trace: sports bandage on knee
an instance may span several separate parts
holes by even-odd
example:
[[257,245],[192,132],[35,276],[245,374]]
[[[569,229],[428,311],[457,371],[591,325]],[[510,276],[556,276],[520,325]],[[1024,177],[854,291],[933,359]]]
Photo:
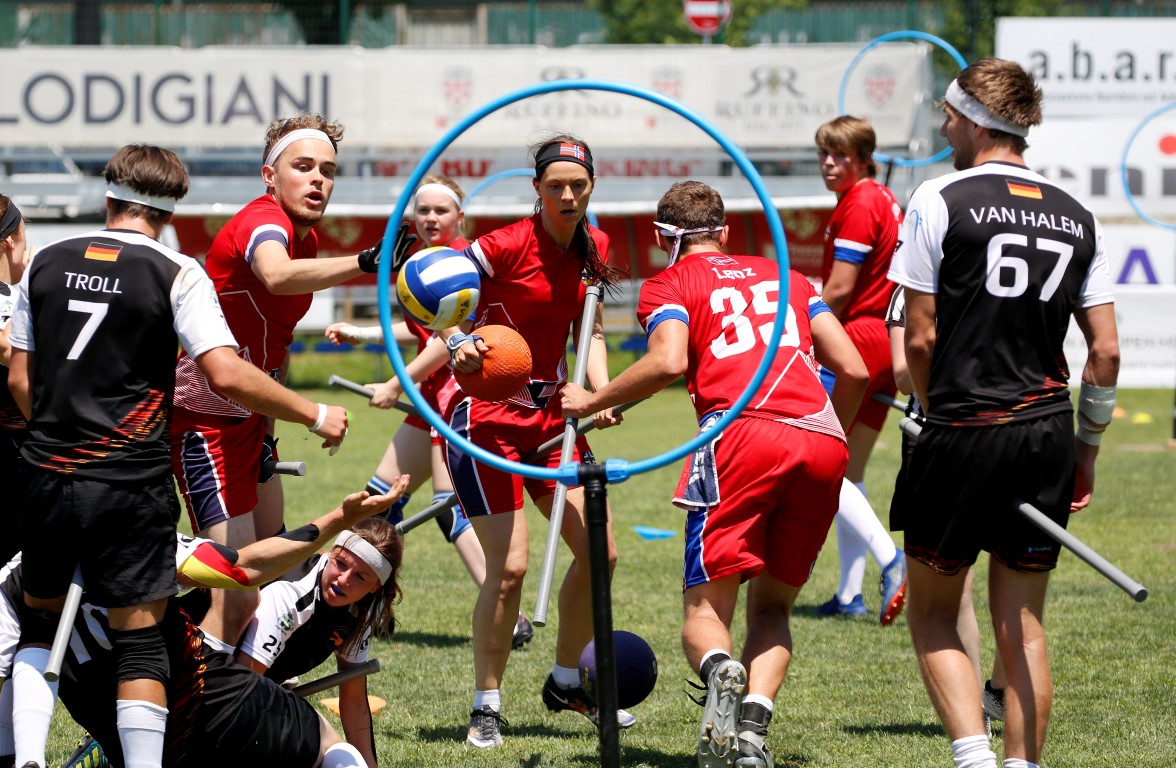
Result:
[[201,543],[179,567],[177,572],[198,584],[209,587],[240,590],[251,588],[248,574],[236,566],[238,555],[237,550],[209,541]]
[[1116,397],[1116,386],[1104,387],[1091,385],[1083,381],[1080,386],[1078,400],[1076,437],[1083,442],[1093,446],[1099,446],[1104,431],[1112,420]]
[[55,638],[56,631],[62,614],[46,610],[29,608],[25,611],[20,628],[19,646],[23,647],[36,645],[51,646]]
[[169,678],[169,656],[160,626],[157,624],[146,628],[126,630],[111,630],[112,645],[116,656],[116,677],[117,681],[148,679],[158,681],[166,686]]

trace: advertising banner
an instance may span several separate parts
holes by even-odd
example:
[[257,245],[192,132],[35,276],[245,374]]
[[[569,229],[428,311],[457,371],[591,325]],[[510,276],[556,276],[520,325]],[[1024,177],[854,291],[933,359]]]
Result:
[[[464,116],[507,93],[548,80],[586,78],[621,82],[654,90],[695,110],[744,149],[810,148],[816,127],[836,115],[839,82],[860,46],[849,44],[742,48],[683,46],[583,48],[265,48],[101,48],[27,48],[0,51],[0,138],[6,146],[115,147],[133,141],[192,147],[247,147],[259,145],[265,126],[273,119],[303,111],[321,113],[346,125],[345,141],[352,146],[407,149],[431,146]],[[659,106],[632,96],[600,91],[571,91],[544,95],[510,104],[473,127],[454,147],[500,148],[523,145],[542,132],[570,129],[601,148],[715,148],[715,142],[696,126]],[[917,111],[925,106],[927,45],[897,44],[875,50],[856,67],[847,90],[847,109],[872,119],[881,146],[906,146],[912,138]]]
[[1123,18],[1009,17],[996,20],[996,57],[1018,61],[1035,76],[1043,89],[1045,118],[1063,116],[1142,116],[1162,104],[1176,100],[1176,18]]

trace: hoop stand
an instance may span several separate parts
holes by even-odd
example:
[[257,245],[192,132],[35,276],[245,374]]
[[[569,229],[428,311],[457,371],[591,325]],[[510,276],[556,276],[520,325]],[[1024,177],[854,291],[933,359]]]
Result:
[[620,768],[619,733],[617,719],[618,697],[611,603],[611,587],[608,563],[608,544],[607,479],[605,466],[593,464],[581,464],[577,476],[585,491],[585,515],[588,538],[591,581],[597,684],[595,693],[599,726],[600,764],[602,768]]

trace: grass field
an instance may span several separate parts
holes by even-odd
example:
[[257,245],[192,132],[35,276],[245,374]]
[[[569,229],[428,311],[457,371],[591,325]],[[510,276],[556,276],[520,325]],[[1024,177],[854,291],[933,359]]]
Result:
[[[1151,590],[1147,602],[1137,604],[1072,555],[1065,553],[1051,583],[1046,620],[1054,665],[1055,705],[1044,765],[1078,768],[1118,765],[1168,767],[1176,764],[1176,517],[1172,513],[1176,452],[1167,451],[1172,403],[1171,391],[1123,391],[1119,401],[1128,413],[1110,428],[1100,457],[1094,505],[1074,519],[1069,529]],[[384,670],[369,680],[370,691],[389,701],[374,726],[382,766],[590,766],[598,763],[596,731],[580,715],[547,713],[538,695],[553,658],[556,605],[551,604],[549,629],[538,629],[533,643],[512,655],[503,689],[506,745],[483,753],[463,745],[472,691],[472,666],[469,636],[474,587],[451,548],[431,524],[408,535],[403,581],[405,598],[398,610],[396,636],[372,646]],[[779,766],[950,766],[950,749],[923,690],[903,617],[887,629],[870,620],[818,619],[811,612],[833,592],[837,578],[836,547],[831,537],[800,600],[794,624],[795,659],[777,705],[769,742]],[[613,584],[614,627],[642,634],[657,652],[661,673],[654,694],[633,710],[639,724],[621,735],[621,763],[626,766],[691,766],[699,711],[683,694],[694,675],[684,662],[679,645],[682,514],[667,502],[678,472],[677,464],[609,487],[620,559]],[[285,480],[288,522],[298,524],[335,505],[347,492],[362,488],[401,417],[398,413],[373,411],[347,392],[313,392],[309,396],[352,407],[352,431],[342,452],[330,459],[300,427],[280,429],[282,458],[307,461],[308,476]],[[591,437],[597,457],[637,460],[661,453],[693,435],[692,413],[685,390],[679,386],[632,410],[623,426]],[[871,462],[867,479],[871,499],[884,520],[898,461],[898,430],[892,417]],[[531,612],[547,523],[531,509],[531,572],[524,593],[524,610]],[[61,711],[55,721],[49,761],[56,766],[81,733]],[[635,524],[675,530],[674,538],[647,541],[633,531]],[[867,569],[867,605],[877,610],[876,565]],[[410,513],[428,503],[427,488],[413,497]],[[373,363],[367,358],[351,374],[362,379]],[[986,664],[992,659],[991,632],[984,632]],[[982,558],[976,582],[983,585],[987,568]],[[561,552],[559,573],[569,564],[566,550]],[[988,610],[982,589],[976,606]],[[329,663],[315,675],[333,671]]]

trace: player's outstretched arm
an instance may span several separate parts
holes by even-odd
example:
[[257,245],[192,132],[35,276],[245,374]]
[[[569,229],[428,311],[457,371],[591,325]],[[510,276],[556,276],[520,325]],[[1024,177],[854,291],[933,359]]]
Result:
[[657,325],[648,337],[648,352],[604,387],[592,393],[570,382],[561,389],[561,401],[564,417],[582,418],[602,410],[649,397],[663,389],[684,373],[688,365],[689,328],[683,321],[668,318]]
[[382,512],[402,496],[408,486],[409,475],[401,475],[394,483],[387,494],[374,496],[365,491],[356,492],[346,497],[340,506],[300,528],[250,544],[236,551],[219,545],[198,548],[189,562],[185,562],[177,573],[177,581],[184,587],[208,587],[250,589],[275,578],[328,545],[341,532],[357,522]]
[[331,258],[291,259],[286,249],[280,242],[270,240],[256,246],[251,264],[253,272],[270,293],[277,295],[301,295],[324,289],[365,274],[356,256]]
[[840,322],[831,312],[820,312],[810,320],[815,354],[819,363],[833,372],[836,378],[830,400],[838,419],[845,428],[852,423],[859,407],[869,378],[868,369]]
[[[405,367],[413,382],[419,383],[444,366],[449,359],[449,354],[444,343],[435,336],[429,340],[424,350],[413,358]],[[385,409],[393,407],[404,392],[404,388],[398,377],[394,376],[385,383],[367,385],[374,393],[369,402],[370,406]]]

